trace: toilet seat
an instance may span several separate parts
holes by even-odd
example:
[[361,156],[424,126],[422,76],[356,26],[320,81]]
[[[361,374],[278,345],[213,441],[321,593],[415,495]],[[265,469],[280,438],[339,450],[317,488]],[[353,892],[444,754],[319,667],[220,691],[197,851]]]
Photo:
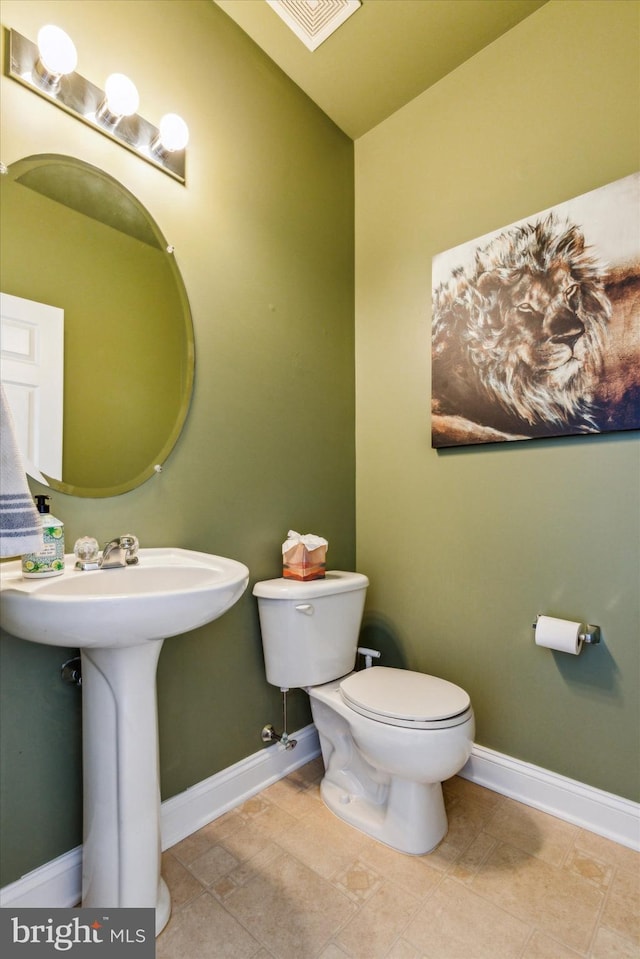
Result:
[[431,729],[446,728],[466,722],[471,714],[470,698],[466,691],[452,683],[434,676],[413,671],[387,667],[375,666],[350,675],[340,682],[340,693],[345,704],[355,711],[379,722],[413,729]]

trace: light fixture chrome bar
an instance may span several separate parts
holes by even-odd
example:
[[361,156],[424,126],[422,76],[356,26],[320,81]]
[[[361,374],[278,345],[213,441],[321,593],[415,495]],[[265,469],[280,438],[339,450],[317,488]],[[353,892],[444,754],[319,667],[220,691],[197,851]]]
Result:
[[9,29],[9,55],[7,59],[7,75],[98,131],[110,139],[125,147],[146,161],[180,182],[185,183],[185,171],[186,149],[171,151],[158,149],[159,129],[139,115],[124,116],[114,123],[112,116],[105,116],[102,108],[106,93],[76,72],[61,76],[58,83],[51,83],[38,67],[40,57],[37,45],[14,30]]

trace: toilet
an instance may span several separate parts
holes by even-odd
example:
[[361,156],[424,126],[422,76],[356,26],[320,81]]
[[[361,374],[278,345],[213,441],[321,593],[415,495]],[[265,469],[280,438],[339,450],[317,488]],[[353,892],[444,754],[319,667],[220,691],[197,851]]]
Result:
[[470,756],[475,729],[473,712],[468,693],[450,682],[419,672],[376,665],[354,672],[360,628],[368,582],[367,576],[355,572],[329,571],[324,578],[306,582],[280,578],[256,583],[252,593],[257,597],[267,680],[281,689],[304,688],[309,694],[313,719],[318,732],[325,769],[320,791],[324,802],[340,819],[400,852],[421,855],[434,849],[448,832],[441,783],[458,772]]

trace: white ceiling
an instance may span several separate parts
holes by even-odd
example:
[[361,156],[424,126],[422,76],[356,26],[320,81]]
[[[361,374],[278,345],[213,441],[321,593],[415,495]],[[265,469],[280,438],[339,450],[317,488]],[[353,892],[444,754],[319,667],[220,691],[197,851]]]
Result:
[[264,0],[214,0],[344,132],[355,140],[542,6],[547,0],[363,0],[362,6],[312,53]]

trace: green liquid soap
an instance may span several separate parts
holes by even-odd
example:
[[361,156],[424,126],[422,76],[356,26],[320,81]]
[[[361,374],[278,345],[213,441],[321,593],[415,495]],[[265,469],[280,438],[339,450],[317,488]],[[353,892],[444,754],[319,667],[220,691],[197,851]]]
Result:
[[41,551],[22,555],[22,578],[41,578],[62,575],[65,569],[64,524],[50,513],[48,502],[49,497],[45,495],[36,495],[35,501],[42,520],[44,544]]

